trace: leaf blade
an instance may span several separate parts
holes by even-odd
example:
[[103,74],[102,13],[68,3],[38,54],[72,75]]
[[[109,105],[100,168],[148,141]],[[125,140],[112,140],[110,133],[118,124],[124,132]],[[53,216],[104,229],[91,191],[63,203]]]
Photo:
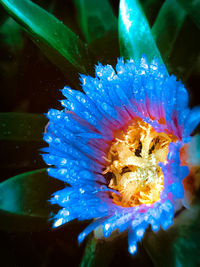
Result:
[[185,0],[177,0],[177,1],[185,10],[189,15],[194,22],[200,30],[200,1],[196,0],[189,0],[191,1]]
[[150,232],[146,235],[143,241],[143,244],[152,261],[156,267],[162,266],[180,266],[184,267],[189,266],[196,267],[194,266],[199,266],[200,261],[198,256],[199,246],[200,229],[199,225],[200,205],[199,200],[189,209],[183,210],[178,217],[174,219],[174,223],[167,231],[161,230],[158,233]]
[[152,33],[160,51],[162,55],[163,60],[166,62],[172,50],[176,40],[184,21],[185,21],[186,17],[186,13],[184,10],[176,1],[172,0],[166,0],[163,4],[161,8],[154,24],[152,28]]
[[176,76],[182,80],[182,82],[186,83],[188,79],[189,79],[192,72],[196,68],[195,64],[197,61],[198,56],[200,51],[199,52],[200,41],[199,34],[199,30],[197,27],[190,18],[191,17],[187,16],[185,21],[184,21],[173,47],[173,48],[169,57],[168,62],[169,70]]
[[3,43],[7,45],[12,48],[19,49],[19,51],[22,47],[22,30],[19,24],[14,21],[11,17],[8,17],[5,21],[1,26],[0,29],[0,33]]
[[[62,188],[61,183],[55,179],[52,178],[47,175],[46,169],[40,169],[38,170],[24,173],[13,177],[5,181],[0,184],[0,216],[4,215],[8,218],[10,227],[13,229],[24,230],[27,228],[26,225],[27,221],[29,223],[29,227],[33,227],[30,221],[35,222],[42,223],[43,227],[46,225],[51,213],[54,211],[53,207],[48,201],[50,198],[52,193]],[[6,228],[5,219],[0,219],[0,228]],[[15,226],[15,218],[17,223]]]
[[119,39],[121,56],[123,56],[126,60],[131,58],[137,61],[141,58],[142,55],[146,55],[150,62],[153,58],[157,58],[162,65],[163,61],[162,58],[154,40],[149,26],[139,1],[135,0],[121,0],[120,2],[119,19],[119,23],[118,27],[119,31]]
[[88,52],[87,45],[84,44],[75,33],[74,33],[59,20],[51,14],[41,8],[37,5],[30,1],[24,0],[0,0],[0,2],[12,17],[20,23],[23,27],[36,41],[36,43],[40,41],[45,43],[56,51],[61,55],[81,72],[86,73],[88,62]]
[[108,32],[117,32],[117,19],[114,14],[111,6],[110,5],[108,0],[97,1],[89,0],[74,0],[74,2],[78,11],[78,15],[81,27],[87,41],[89,43],[95,40],[100,38]]

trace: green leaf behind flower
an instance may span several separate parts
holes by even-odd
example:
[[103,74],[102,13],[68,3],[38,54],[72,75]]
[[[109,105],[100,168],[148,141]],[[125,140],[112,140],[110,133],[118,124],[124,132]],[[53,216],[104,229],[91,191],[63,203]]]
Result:
[[191,18],[196,24],[199,29],[200,29],[200,1],[198,0],[177,0],[177,1],[185,10],[189,15]]
[[179,78],[186,84],[187,80],[194,69],[195,69],[198,56],[200,55],[200,33],[198,28],[188,16],[185,19],[176,40],[171,53],[168,59],[169,72],[170,71],[171,72]]
[[199,222],[200,214],[200,203],[198,200],[191,208],[187,210],[183,210],[174,220],[174,224],[166,231],[161,230],[157,233],[150,232],[146,234],[144,239],[143,244],[146,250],[154,263],[155,267],[159,267],[161,266],[166,267],[170,266],[175,267],[189,267],[187,266],[195,267],[200,266],[200,260],[199,256],[200,242],[199,244],[200,236],[200,226]]
[[8,16],[3,7],[1,5],[0,7],[0,25],[3,23]]
[[20,230],[35,229],[35,225],[32,223],[36,222],[36,225],[40,224],[43,228],[47,223],[53,209],[52,205],[48,201],[50,198],[52,193],[62,188],[61,184],[55,179],[48,177],[46,169],[42,169],[35,171],[29,172],[18,175],[5,181],[0,184],[0,214],[1,218],[0,223],[0,229],[10,229]]
[[187,212],[189,214],[183,214],[186,215],[181,217],[182,221],[179,227],[178,228],[178,236],[173,244],[173,246],[174,266],[180,267],[188,267],[186,266],[195,267],[200,266],[200,259],[199,255],[200,245],[199,239],[200,241],[200,226],[199,222],[200,216],[200,202],[199,202]]
[[138,0],[120,0],[119,21],[119,39],[121,56],[127,59],[132,58],[137,61],[141,58],[141,56],[145,54],[150,62],[154,58],[158,58],[161,64],[163,63],[162,58],[154,40],[147,20],[145,16],[141,6]]
[[[83,256],[80,264],[79,267],[99,267],[104,266],[106,267],[111,266],[115,266],[116,262],[115,261],[114,265],[112,261],[115,255],[116,251],[116,243],[115,241],[114,243],[112,239],[108,240],[98,239],[94,236],[91,233],[87,239],[87,242]],[[125,261],[125,266],[127,266],[126,263]]]
[[117,32],[117,19],[114,14],[111,5],[110,5],[108,0],[95,1],[93,0],[74,0],[78,13],[79,22],[85,37],[88,43],[100,38],[109,32]]
[[152,28],[152,33],[154,37],[159,49],[165,64],[167,64],[169,55],[170,55],[176,40],[184,21],[185,21],[186,17],[186,13],[182,7],[175,1],[177,0],[166,0],[163,4],[159,12],[155,22]]
[[12,112],[8,113],[0,113],[0,140],[7,140],[28,141],[42,141],[42,133],[44,132],[46,124],[47,124],[47,118],[43,115],[39,114],[17,113]]
[[[12,17],[19,23],[23,26],[23,27],[32,37],[35,40],[36,44],[44,50],[44,45],[51,48],[50,53],[54,52],[58,56],[57,64],[62,64],[61,69],[65,68],[63,61],[63,58],[68,61],[79,71],[86,74],[89,63],[88,49],[87,45],[83,43],[75,33],[74,33],[59,20],[55,17],[37,5],[32,2],[28,0],[0,0],[0,2]],[[51,55],[47,50],[46,54],[51,60]],[[66,66],[67,69],[67,63]]]
[[0,28],[0,32],[1,42],[7,45],[12,48],[17,49],[23,48],[22,47],[22,29],[19,24],[14,21],[11,17],[8,17],[5,21],[1,26]]

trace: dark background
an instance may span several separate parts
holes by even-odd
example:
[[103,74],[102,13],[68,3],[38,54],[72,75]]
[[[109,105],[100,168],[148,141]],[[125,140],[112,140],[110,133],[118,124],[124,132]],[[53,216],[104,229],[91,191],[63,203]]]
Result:
[[[50,62],[30,39],[27,33],[18,29],[17,28],[19,41],[15,40],[8,44],[4,35],[0,36],[0,112],[46,113],[50,108],[61,108],[58,100],[63,99],[59,90],[66,85],[73,86],[74,83],[79,84],[78,73],[74,73],[68,80],[57,67]],[[83,230],[87,223],[72,222],[65,226],[55,230],[50,227],[46,229],[35,231],[25,231],[3,230],[0,232],[1,236],[1,266],[17,267],[30,266],[78,266],[80,262],[86,242],[79,247],[77,243],[77,239],[78,233]],[[1,172],[0,179],[3,181],[13,176],[24,172],[46,167],[39,154],[39,149],[45,146],[45,142],[35,143],[31,143],[0,141],[1,153],[1,159],[0,164]],[[56,17],[60,19],[72,30],[82,38],[84,38],[78,23],[76,11],[72,0],[59,0],[55,1],[51,0],[37,0],[33,1],[46,9],[51,11]],[[120,237],[115,247],[115,256],[111,261],[110,266],[118,265],[133,266],[154,266],[142,247],[140,247],[138,256],[132,258],[127,251],[128,247],[126,237]],[[190,106],[198,105],[200,102],[198,91],[200,82],[200,58],[198,55],[194,62],[194,68],[185,82],[186,86],[189,90],[191,98]],[[109,43],[109,47],[112,52],[112,56],[107,60],[105,56],[108,51],[96,45],[99,50],[99,55],[95,62],[100,61],[105,64],[107,63],[114,64],[119,56],[119,48],[117,43]],[[146,9],[146,14],[152,26],[163,1],[153,1],[150,7]],[[8,15],[0,5],[0,22],[1,24]],[[200,35],[195,35],[196,37],[187,41],[195,45],[200,43]],[[118,11],[118,5],[119,1],[110,1],[117,17]],[[190,23],[189,32],[197,31],[196,26]],[[112,246],[112,242],[107,245],[108,251]],[[190,57],[190,50],[189,50],[185,57]],[[177,50],[181,44],[181,40],[177,45]],[[179,70],[175,67],[175,74]],[[141,1],[145,6],[145,0]],[[12,31],[9,36],[12,38]]]

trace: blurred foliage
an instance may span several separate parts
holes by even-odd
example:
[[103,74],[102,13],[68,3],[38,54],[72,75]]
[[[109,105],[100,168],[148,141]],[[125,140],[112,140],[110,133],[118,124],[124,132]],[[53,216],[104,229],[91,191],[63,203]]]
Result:
[[187,13],[195,23],[200,30],[200,1],[198,0],[189,0],[191,1],[183,0],[177,0],[178,3],[184,8]]
[[164,60],[166,65],[168,63],[168,59],[173,48],[178,35],[179,35],[181,28],[182,27],[187,15],[183,8],[175,1],[173,0],[166,0],[163,4],[159,11],[158,15],[154,24],[153,23],[152,32],[153,36],[156,41],[156,42]]
[[9,46],[13,48],[13,50],[20,50],[22,47],[22,40],[21,36],[22,34],[22,30],[18,23],[17,23],[10,17],[8,17],[2,24],[0,30],[0,34],[2,42],[3,43],[7,46]]
[[96,240],[91,234],[88,238],[88,241],[83,255],[81,263],[79,267],[89,267],[96,266],[94,267],[111,266],[134,266],[143,266],[152,267],[154,266],[149,256],[143,247],[139,245],[137,255],[133,256],[128,252],[127,247],[127,236],[122,234],[117,237],[118,241],[117,243],[115,238],[107,240]]
[[183,210],[175,220],[175,224],[166,231],[161,230],[157,233],[150,232],[146,234],[143,243],[144,246],[151,258],[153,262],[155,267],[166,266],[185,267],[187,266],[196,267],[200,265],[200,259],[198,256],[198,252],[200,248],[200,242],[199,244],[200,234],[200,227],[199,223],[200,213],[200,203],[198,198],[195,204],[191,208],[187,210]]
[[[127,3],[127,8],[122,11],[119,7],[119,1],[113,0],[94,1],[90,0],[0,0],[0,86],[1,90],[0,105],[1,109],[0,120],[1,175],[0,196],[1,236],[3,245],[1,249],[3,266],[56,266],[64,263],[70,266],[78,266],[82,256],[84,246],[78,247],[76,238],[87,223],[73,222],[60,229],[52,230],[46,217],[54,211],[47,201],[52,193],[63,186],[58,181],[47,176],[46,171],[41,169],[46,167],[40,155],[40,148],[46,146],[42,139],[42,133],[47,122],[43,114],[51,107],[60,108],[58,101],[62,96],[59,90],[66,84],[81,91],[78,72],[94,74],[93,64],[99,63],[115,65],[119,56],[138,58],[142,53],[146,53],[151,58],[156,55],[160,57],[159,52],[168,69],[169,73],[173,73],[185,83],[191,94],[191,107],[200,103],[198,96],[200,78],[200,0],[125,0],[120,3]],[[191,212],[182,214],[177,225],[168,232],[164,232],[153,236],[150,232],[145,237],[144,245],[150,256],[151,260],[142,245],[137,256],[133,257],[128,254],[126,236],[121,236],[118,243],[100,244],[95,253],[94,261],[97,267],[98,257],[104,257],[106,248],[107,253],[114,248],[113,255],[110,259],[110,266],[132,265],[143,266],[196,266],[200,264],[195,254],[199,251],[198,242],[200,231],[198,224],[199,213],[197,204],[194,208],[196,216]],[[139,16],[140,22],[130,24],[130,31],[124,31],[127,25],[122,23],[124,11],[129,15],[132,22]],[[117,17],[120,11],[119,34],[120,38],[118,42]],[[171,262],[167,262],[166,255],[170,256]],[[188,221],[188,225],[183,225],[181,221]],[[145,32],[140,36],[145,27]],[[145,246],[146,241],[150,246]],[[166,249],[168,245],[170,250]]]
[[51,213],[53,216],[53,206],[46,199],[50,199],[52,192],[53,194],[56,187],[58,190],[63,188],[63,184],[52,178],[49,178],[46,172],[46,169],[39,170],[20,174],[1,183],[0,186],[0,210],[2,218],[0,222],[0,228],[8,230],[21,230],[25,231],[30,230],[34,230],[36,231],[45,227],[49,227],[48,218]]
[[25,0],[17,1],[19,0],[1,0],[2,4],[8,12],[32,37],[34,41],[42,50],[46,56],[52,59],[52,54],[56,54],[53,58],[64,73],[67,67],[65,64],[70,63],[79,71],[85,73],[89,64],[90,60],[88,54],[87,44],[84,44],[77,35],[64,25],[62,21],[59,20],[51,14],[32,2]]
[[0,4],[0,25],[3,23],[8,16],[8,15],[2,6]]
[[[193,267],[200,266],[200,259],[198,255],[200,248],[200,226],[199,222],[200,214],[200,203],[196,203],[192,208],[193,209],[189,210],[187,215],[185,214],[182,215],[182,219],[181,224],[177,231],[178,233],[177,237],[175,241],[172,246],[173,250],[174,261],[174,265],[178,266],[182,266],[184,267],[189,266]],[[183,215],[187,216],[187,218],[184,218]],[[186,223],[183,222],[188,222]]]
[[110,5],[108,0],[97,1],[89,0],[74,0],[75,5],[77,9],[79,22],[85,38],[88,43],[97,40],[95,39],[99,39],[109,32],[117,32],[117,19],[114,14],[111,5]]

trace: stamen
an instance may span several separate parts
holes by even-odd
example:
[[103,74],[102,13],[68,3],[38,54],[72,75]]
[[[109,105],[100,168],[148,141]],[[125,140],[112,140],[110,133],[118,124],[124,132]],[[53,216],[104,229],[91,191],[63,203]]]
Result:
[[160,162],[167,162],[168,147],[169,143],[175,141],[176,137],[163,132],[156,132],[152,126],[145,122],[144,121],[134,122],[126,131],[121,133],[120,138],[115,138],[114,142],[112,142],[108,155],[105,159],[108,164],[102,174],[110,173],[111,175],[109,187],[115,190],[119,191],[120,195],[113,193],[112,192],[113,202],[119,205],[127,207],[136,206],[143,204],[150,205],[160,199],[160,193],[163,189],[163,174],[161,169],[158,164]]

